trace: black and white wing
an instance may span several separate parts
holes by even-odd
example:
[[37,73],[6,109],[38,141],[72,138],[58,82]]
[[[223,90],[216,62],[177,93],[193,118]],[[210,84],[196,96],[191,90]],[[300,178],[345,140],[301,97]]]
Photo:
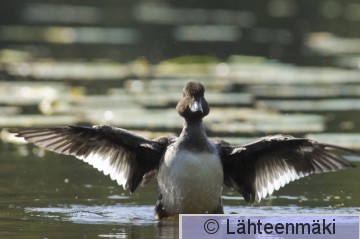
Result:
[[146,182],[157,175],[158,166],[169,141],[172,138],[163,137],[156,140],[148,140],[123,129],[102,125],[91,127],[68,126],[60,127],[18,128],[5,129],[8,131],[38,146],[57,153],[68,155],[72,155],[88,163],[106,175],[108,175],[120,185],[133,192],[141,182]]
[[259,202],[262,198],[290,182],[313,173],[318,173],[334,171],[349,167],[354,167],[354,165],[345,159],[333,153],[328,149],[337,149],[360,155],[360,152],[337,146],[319,143],[308,139],[296,138],[289,136],[277,135],[262,138],[254,142],[248,144],[237,146],[221,143],[218,144],[224,172],[224,184],[230,188],[238,190],[244,197],[246,201],[252,203],[255,201]]

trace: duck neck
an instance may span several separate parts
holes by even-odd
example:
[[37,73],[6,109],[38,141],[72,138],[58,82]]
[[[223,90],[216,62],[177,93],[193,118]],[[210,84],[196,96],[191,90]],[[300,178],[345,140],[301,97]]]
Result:
[[183,129],[181,134],[180,135],[180,144],[182,144],[184,148],[188,149],[189,150],[193,150],[198,152],[201,151],[211,151],[212,149],[209,142],[201,119],[199,120],[185,120]]
[[184,135],[184,134],[188,135],[188,134],[192,135],[196,135],[198,137],[206,137],[206,133],[201,119],[192,120],[186,119],[184,122],[184,124],[183,129],[181,134]]

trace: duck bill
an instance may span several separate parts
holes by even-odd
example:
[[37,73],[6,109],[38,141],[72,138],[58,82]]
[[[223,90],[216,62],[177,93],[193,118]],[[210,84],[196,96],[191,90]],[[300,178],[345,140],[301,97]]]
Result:
[[203,113],[203,109],[201,99],[196,100],[195,98],[191,103],[190,108],[191,112],[196,113],[196,112],[200,112]]

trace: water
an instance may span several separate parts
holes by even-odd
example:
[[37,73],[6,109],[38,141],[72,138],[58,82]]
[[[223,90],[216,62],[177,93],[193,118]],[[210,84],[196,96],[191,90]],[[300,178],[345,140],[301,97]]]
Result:
[[[178,220],[158,221],[153,218],[154,207],[157,196],[157,184],[153,182],[146,186],[137,189],[135,193],[131,195],[92,167],[72,157],[59,155],[48,152],[44,153],[28,146],[15,147],[10,145],[2,145],[0,156],[0,238],[139,238],[178,238]],[[236,192],[226,189],[224,193],[225,213],[262,214],[305,213],[335,214],[360,214],[360,190],[358,184],[360,180],[360,161],[355,161],[357,168],[333,173],[314,175],[292,183],[281,189],[271,197],[253,206],[247,205],[240,195]]]

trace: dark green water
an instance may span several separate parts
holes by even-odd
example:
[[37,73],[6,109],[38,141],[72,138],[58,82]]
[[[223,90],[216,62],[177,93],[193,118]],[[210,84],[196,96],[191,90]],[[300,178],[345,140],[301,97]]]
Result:
[[[178,221],[159,222],[153,219],[154,206],[157,196],[157,186],[155,182],[140,189],[131,195],[99,172],[86,164],[72,157],[63,156],[50,153],[40,156],[36,149],[25,146],[18,148],[2,144],[0,156],[0,238],[148,238],[178,238]],[[238,193],[228,190],[224,192],[225,213],[263,214],[312,213],[360,214],[360,161],[355,161],[357,168],[338,172],[311,176],[292,183],[277,192],[271,197],[254,206],[246,205],[242,198]]]

